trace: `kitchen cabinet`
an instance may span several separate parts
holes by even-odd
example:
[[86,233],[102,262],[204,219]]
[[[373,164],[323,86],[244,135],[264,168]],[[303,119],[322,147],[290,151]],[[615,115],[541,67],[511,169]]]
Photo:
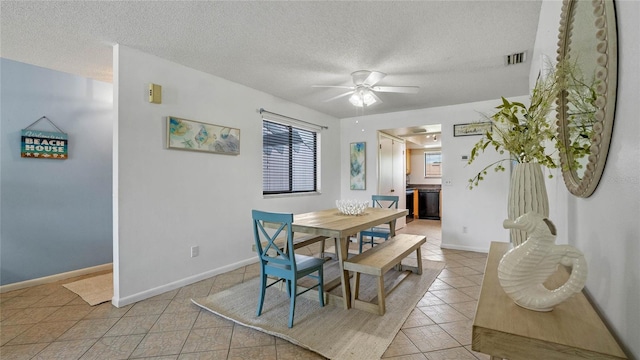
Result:
[[407,149],[405,150],[406,154],[406,161],[405,159],[406,165],[406,173],[408,176],[411,172],[411,149]]
[[440,189],[420,189],[419,192],[419,219],[427,219],[440,220]]

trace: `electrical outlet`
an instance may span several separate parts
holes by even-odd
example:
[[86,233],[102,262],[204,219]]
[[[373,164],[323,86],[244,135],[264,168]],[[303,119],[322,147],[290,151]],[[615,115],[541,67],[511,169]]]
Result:
[[191,249],[191,255],[192,259],[193,257],[197,257],[199,254],[199,246],[192,246]]
[[450,180],[445,180],[444,183],[445,186],[452,186],[452,181]]
[[462,227],[462,232],[465,233],[467,233],[467,227],[465,226]]

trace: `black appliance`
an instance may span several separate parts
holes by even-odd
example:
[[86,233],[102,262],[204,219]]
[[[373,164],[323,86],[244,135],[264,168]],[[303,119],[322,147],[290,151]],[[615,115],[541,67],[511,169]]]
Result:
[[427,219],[440,220],[440,206],[439,202],[440,198],[440,189],[420,189],[419,192],[419,212],[418,217],[421,219]]
[[414,206],[414,190],[412,189],[407,189],[406,192],[406,207],[408,211],[408,217],[413,220],[414,214],[414,210],[413,212]]

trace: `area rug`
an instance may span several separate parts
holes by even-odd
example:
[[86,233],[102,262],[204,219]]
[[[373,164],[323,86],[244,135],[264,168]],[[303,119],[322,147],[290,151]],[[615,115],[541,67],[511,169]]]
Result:
[[[292,328],[287,328],[289,305],[289,300],[286,291],[282,291],[273,286],[267,289],[262,315],[257,318],[256,311],[259,287],[259,278],[254,278],[228,289],[204,298],[192,299],[192,302],[206,310],[242,325],[279,337],[330,359],[380,359],[405,321],[443,268],[445,263],[423,260],[423,275],[409,274],[386,298],[386,313],[381,316],[357,309],[345,310],[340,298],[332,297],[324,307],[320,307],[317,296],[299,296],[296,302],[294,324]],[[376,291],[375,278],[371,276],[361,275],[361,296],[370,293],[375,296]],[[399,273],[391,269],[385,276],[385,285],[390,284]],[[325,277],[332,272],[325,268]],[[340,291],[340,286],[332,292]]]
[[113,296],[113,276],[112,272],[107,274],[101,275],[73,282],[67,284],[63,284],[64,287],[77,294],[84,300],[92,306],[100,304],[111,300]]

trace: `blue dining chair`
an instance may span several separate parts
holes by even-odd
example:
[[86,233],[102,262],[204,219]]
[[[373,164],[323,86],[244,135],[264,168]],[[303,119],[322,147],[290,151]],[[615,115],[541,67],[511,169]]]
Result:
[[[366,230],[360,232],[359,239],[359,253],[362,253],[363,243],[369,244],[373,247],[377,244],[374,240],[374,238],[381,238],[385,241],[389,238],[390,234],[390,229],[381,227],[377,227]],[[393,208],[397,209],[398,205],[399,197],[397,196],[383,195],[372,195],[372,207],[389,208]],[[366,240],[365,237],[371,238]]]
[[[260,316],[263,308],[265,293],[267,288],[282,281],[286,283],[288,294],[290,298],[290,304],[288,326],[290,329],[293,325],[296,297],[314,288],[318,288],[320,306],[324,307],[323,269],[324,259],[294,253],[293,236],[291,225],[293,221],[293,214],[273,213],[256,210],[252,210],[254,239],[260,262],[261,274],[260,295],[256,315]],[[297,288],[297,280],[306,276],[317,280],[316,284],[298,293]],[[275,241],[283,231],[286,236],[286,247],[282,250]],[[275,227],[275,231],[266,231],[265,222]],[[267,284],[267,275],[276,278],[271,284]]]

